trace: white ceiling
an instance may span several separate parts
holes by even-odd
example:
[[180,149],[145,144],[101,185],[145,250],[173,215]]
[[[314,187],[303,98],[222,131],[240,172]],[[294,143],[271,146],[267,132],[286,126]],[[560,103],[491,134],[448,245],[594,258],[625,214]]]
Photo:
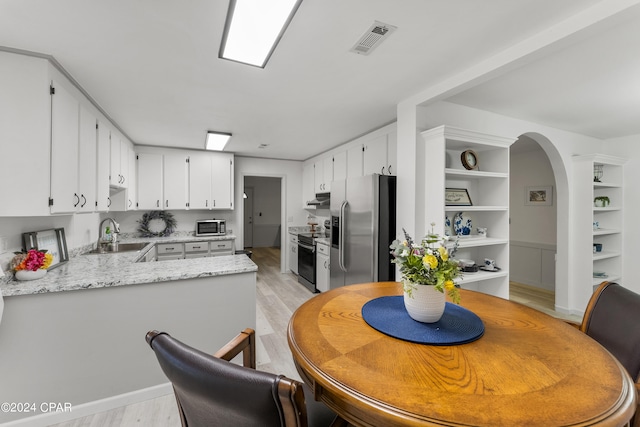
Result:
[[[640,3],[632,0],[454,0],[304,0],[265,70],[222,60],[217,56],[228,5],[228,0],[1,0],[0,5],[0,46],[53,56],[136,144],[203,149],[206,129],[234,133],[228,149],[240,155],[303,160],[396,120],[397,103],[573,16],[594,5],[605,3]],[[628,18],[595,28],[574,44],[452,97],[451,101],[601,138],[640,133],[640,120],[635,120],[640,102],[640,29],[638,13],[628,13]],[[368,57],[349,53],[349,49],[376,19],[399,28]]]

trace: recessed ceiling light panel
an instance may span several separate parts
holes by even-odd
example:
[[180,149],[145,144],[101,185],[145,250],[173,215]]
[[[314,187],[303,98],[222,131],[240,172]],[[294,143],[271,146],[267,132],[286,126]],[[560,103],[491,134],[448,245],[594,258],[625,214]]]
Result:
[[271,55],[294,15],[302,0],[230,0],[230,4],[219,54],[220,58],[231,60],[263,68]]
[[228,142],[232,134],[228,133],[218,132],[212,131],[208,131],[205,144],[205,149],[215,151],[222,151]]

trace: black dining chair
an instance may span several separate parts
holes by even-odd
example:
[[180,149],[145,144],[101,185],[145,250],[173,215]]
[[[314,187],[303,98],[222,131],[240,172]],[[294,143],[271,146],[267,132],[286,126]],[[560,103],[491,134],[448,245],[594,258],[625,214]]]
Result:
[[[312,391],[300,382],[283,376],[256,370],[255,348],[255,331],[247,328],[212,356],[182,343],[165,332],[151,331],[147,333],[146,340],[154,351],[164,373],[172,383],[183,426],[232,426],[236,427],[249,426],[313,427],[320,426],[343,427],[349,425],[320,402],[313,400]],[[243,352],[243,366],[230,362],[234,357]]]
[[[579,329],[598,342],[610,352],[626,369],[636,384],[636,391],[640,396],[640,295],[616,283],[606,281],[600,284],[590,299],[581,323]],[[640,413],[637,409],[631,425],[635,427],[640,427]]]

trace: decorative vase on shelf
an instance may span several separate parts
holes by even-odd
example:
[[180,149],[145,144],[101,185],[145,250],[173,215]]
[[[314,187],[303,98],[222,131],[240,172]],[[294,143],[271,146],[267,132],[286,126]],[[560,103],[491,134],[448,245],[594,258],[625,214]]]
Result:
[[[418,322],[427,323],[434,323],[440,320],[444,312],[446,303],[445,293],[439,291],[432,285],[405,284],[404,289],[404,301],[405,307],[410,317]],[[406,291],[410,288],[410,292]]]
[[15,272],[15,279],[22,281],[27,281],[39,279],[45,276],[47,269],[39,269],[35,271],[29,270],[19,270]]

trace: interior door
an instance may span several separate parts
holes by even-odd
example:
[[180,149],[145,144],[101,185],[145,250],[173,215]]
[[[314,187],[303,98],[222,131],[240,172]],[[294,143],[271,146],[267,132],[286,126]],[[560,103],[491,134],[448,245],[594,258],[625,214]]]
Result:
[[253,192],[253,187],[244,187],[244,195],[246,195],[246,198],[244,198],[244,248],[253,247],[253,199],[254,201]]

